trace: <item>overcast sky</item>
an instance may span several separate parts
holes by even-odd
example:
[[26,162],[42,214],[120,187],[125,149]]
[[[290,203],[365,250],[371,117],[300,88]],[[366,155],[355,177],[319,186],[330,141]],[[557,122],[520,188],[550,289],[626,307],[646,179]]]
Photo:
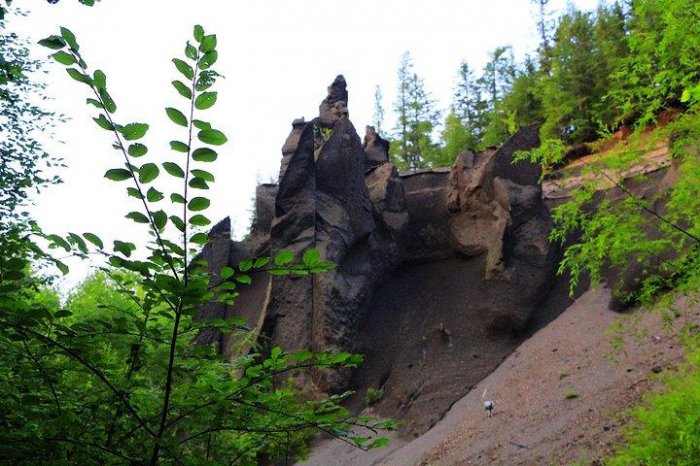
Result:
[[[237,238],[243,235],[248,226],[255,184],[277,178],[281,147],[296,117],[314,118],[328,86],[337,74],[343,74],[348,82],[350,117],[361,136],[372,117],[375,85],[381,85],[388,117],[395,93],[397,68],[402,52],[410,51],[418,74],[424,78],[427,88],[445,109],[449,104],[459,62],[465,60],[479,70],[495,46],[512,45],[517,57],[533,51],[537,43],[535,11],[529,0],[357,0],[341,2],[330,0],[259,0],[255,1],[213,0],[103,0],[92,8],[80,6],[76,0],[63,0],[56,6],[42,0],[18,0],[13,3],[31,10],[26,18],[12,17],[8,27],[35,42],[67,25],[76,35],[89,67],[106,71],[108,86],[119,107],[116,118],[121,122],[140,121],[152,125],[146,141],[152,152],[169,157],[168,141],[182,136],[166,118],[163,108],[184,103],[169,83],[178,77],[170,58],[180,56],[194,24],[202,24],[208,33],[217,33],[219,60],[215,68],[227,78],[218,83],[219,103],[205,116],[230,137],[211,169],[218,179],[209,193],[213,206],[207,214],[215,221],[230,214]],[[50,106],[70,119],[55,129],[57,142],[47,144],[49,151],[63,158],[69,167],[61,173],[65,183],[43,191],[33,213],[47,232],[94,232],[106,238],[144,239],[143,230],[122,217],[130,210],[122,186],[103,179],[104,170],[121,164],[117,153],[111,149],[111,135],[95,126],[91,119],[95,112],[84,104],[88,89],[71,80],[57,63],[48,65],[47,94],[56,99]],[[86,274],[86,266],[73,266],[76,272],[67,283],[72,284]],[[585,10],[595,7],[596,0],[578,0],[572,3]],[[551,0],[553,10],[565,8],[565,0]],[[36,57],[48,54],[36,45]]]

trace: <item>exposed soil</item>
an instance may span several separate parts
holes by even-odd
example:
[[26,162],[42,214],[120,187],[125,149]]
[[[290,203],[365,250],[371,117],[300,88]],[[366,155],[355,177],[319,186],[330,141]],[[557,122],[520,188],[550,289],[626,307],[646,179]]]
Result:
[[[316,447],[307,465],[397,465],[558,465],[578,461],[592,465],[620,440],[621,428],[626,422],[625,409],[638,404],[644,394],[659,387],[656,374],[672,369],[684,358],[676,331],[664,330],[659,314],[642,312],[618,314],[608,310],[611,292],[603,287],[585,293],[561,315],[517,348],[500,366],[453,406],[441,421],[423,435],[413,440],[394,436],[390,447],[365,453],[337,441],[326,440]],[[613,347],[610,328],[620,322],[630,336],[623,347]],[[681,304],[684,314],[675,327],[685,323],[700,321],[698,305]],[[496,407],[493,418],[488,419],[482,405],[487,400],[495,401]]]
[[[358,352],[366,356],[366,361],[353,378],[353,387],[358,393],[349,406],[356,411],[363,409],[368,388],[381,389],[384,395],[372,408],[376,414],[399,419],[400,432],[417,437],[433,426],[451,406],[491,372],[530,335],[526,332],[519,334],[495,334],[484,326],[494,300],[505,300],[504,292],[514,293],[512,289],[494,293],[495,285],[483,280],[484,256],[475,258],[452,258],[428,263],[404,265],[376,294],[371,305],[371,311],[360,328]],[[565,283],[561,280],[556,283],[545,302],[541,303],[533,313],[532,325],[541,326],[552,320],[570,304]]]

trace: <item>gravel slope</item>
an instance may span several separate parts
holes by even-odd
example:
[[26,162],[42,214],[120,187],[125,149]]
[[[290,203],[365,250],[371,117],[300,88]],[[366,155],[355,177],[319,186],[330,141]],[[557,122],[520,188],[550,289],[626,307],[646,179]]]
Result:
[[[316,447],[307,465],[350,465],[354,466],[385,465],[401,466],[422,465],[560,465],[579,460],[592,465],[619,437],[625,409],[638,404],[642,395],[658,385],[653,376],[678,364],[684,356],[675,333],[663,331],[660,316],[651,313],[617,314],[606,309],[610,298],[609,289],[599,288],[582,294],[566,311],[520,346],[493,372],[448,411],[444,418],[425,434],[413,440],[395,438],[390,447],[367,453],[360,452],[336,441],[325,441]],[[634,334],[622,348],[613,348],[609,329],[618,319],[628,328],[628,334]],[[492,420],[486,417],[483,407],[484,400],[495,400],[496,409]],[[699,309],[685,307],[683,321],[698,320]]]

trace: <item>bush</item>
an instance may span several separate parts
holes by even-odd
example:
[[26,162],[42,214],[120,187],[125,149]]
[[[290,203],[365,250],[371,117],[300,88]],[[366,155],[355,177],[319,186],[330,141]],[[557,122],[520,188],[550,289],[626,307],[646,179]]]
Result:
[[697,465],[700,457],[700,351],[696,350],[690,357],[688,363],[678,371],[670,374],[665,378],[665,392],[648,396],[642,406],[631,411],[632,420],[625,434],[628,444],[619,448],[614,455],[605,462],[606,466],[663,465],[686,466]]

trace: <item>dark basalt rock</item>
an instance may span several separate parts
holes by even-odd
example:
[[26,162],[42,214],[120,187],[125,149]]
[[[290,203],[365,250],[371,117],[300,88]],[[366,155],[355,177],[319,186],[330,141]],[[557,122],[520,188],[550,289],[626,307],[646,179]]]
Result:
[[[209,260],[214,277],[223,265],[233,266],[246,255],[272,255],[282,250],[292,251],[299,260],[308,248],[316,248],[324,259],[338,264],[334,270],[320,275],[267,277],[242,290],[236,308],[207,306],[199,318],[239,315],[247,319],[264,344],[289,350],[308,349],[315,351],[361,351],[368,355],[367,367],[390,372],[383,380],[389,392],[395,385],[391,367],[408,367],[406,358],[425,357],[426,346],[433,340],[443,346],[449,333],[451,342],[488,344],[489,338],[502,336],[504,342],[494,354],[494,362],[513,345],[512,335],[522,331],[552,282],[555,253],[547,241],[550,224],[549,213],[542,202],[538,167],[528,163],[510,164],[514,152],[535,147],[539,142],[537,127],[524,128],[499,149],[477,154],[468,151],[459,155],[453,167],[400,174],[389,161],[389,143],[367,126],[363,144],[348,116],[347,84],[341,75],[333,83],[320,107],[320,116],[310,121],[295,119],[291,133],[283,147],[279,183],[258,187],[254,221],[248,239],[239,243],[214,238],[201,254]],[[455,380],[439,377],[423,387],[441,392],[439,406],[446,408],[465,391],[463,381],[484,375],[490,366],[473,362],[461,349],[442,353],[444,374],[450,374],[450,365],[462,365]],[[367,379],[348,371],[315,374],[307,382],[324,391],[342,391]],[[234,341],[221,337],[223,351],[233,355]],[[199,341],[206,344],[218,338],[212,332],[202,332]],[[402,334],[383,337],[382,329]],[[400,412],[394,417],[410,416],[410,408]],[[445,289],[423,289],[421,284]]]
[[378,166],[389,161],[389,155],[390,143],[382,138],[375,130],[373,126],[367,126],[365,136],[363,142],[363,148],[366,157],[365,164],[367,169]]
[[328,89],[328,96],[324,99],[319,108],[319,119],[322,124],[329,127],[335,124],[341,118],[349,116],[347,111],[348,99],[347,85],[343,75],[338,75]]

